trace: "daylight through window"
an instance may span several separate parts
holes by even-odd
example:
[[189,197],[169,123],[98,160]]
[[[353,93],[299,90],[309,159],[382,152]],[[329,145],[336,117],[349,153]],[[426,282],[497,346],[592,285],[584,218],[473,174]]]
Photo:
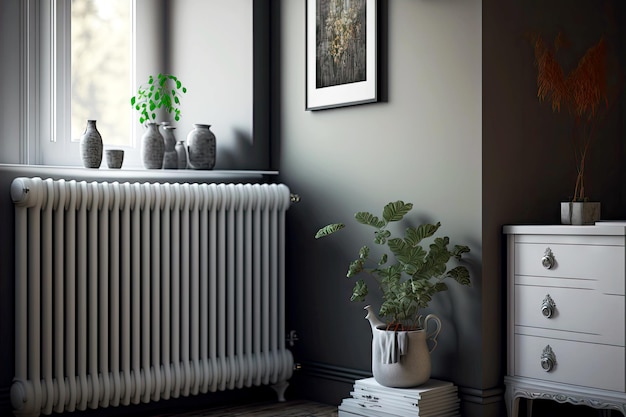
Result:
[[94,119],[106,145],[131,146],[131,108],[128,100],[132,94],[131,78],[132,62],[132,0],[71,0],[71,136],[73,141],[78,140],[84,131],[87,120]]

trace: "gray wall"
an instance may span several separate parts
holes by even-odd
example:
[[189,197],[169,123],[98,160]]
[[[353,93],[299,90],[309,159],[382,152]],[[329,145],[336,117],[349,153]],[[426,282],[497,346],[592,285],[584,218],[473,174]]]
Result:
[[0,62],[0,96],[3,102],[0,118],[1,133],[0,146],[0,163],[14,163],[19,162],[19,148],[18,144],[20,128],[20,103],[19,99],[20,77],[20,47],[19,28],[20,20],[20,0],[0,1],[0,55],[4,58]]
[[[469,259],[473,281],[472,289],[451,285],[451,291],[437,295],[430,308],[444,320],[438,348],[433,354],[433,376],[454,381],[477,401],[482,401],[482,390],[500,386],[499,345],[486,347],[484,333],[492,330],[483,323],[483,293],[492,289],[485,286],[481,276],[482,192],[481,180],[482,124],[481,1],[431,1],[398,0],[388,1],[388,102],[312,112],[305,110],[304,78],[305,74],[305,1],[282,0],[280,4],[280,50],[277,57],[280,74],[276,76],[279,119],[271,132],[281,138],[278,154],[281,177],[303,200],[289,212],[289,326],[297,331],[300,339],[294,350],[296,359],[303,362],[302,393],[335,404],[349,393],[353,377],[369,370],[371,334],[362,309],[364,304],[348,302],[353,282],[344,278],[348,264],[368,236],[360,233],[356,239],[348,233],[323,241],[314,241],[313,236],[319,226],[336,221],[350,221],[356,211],[365,210],[380,213],[384,204],[400,199],[415,204],[412,221],[442,221],[441,233],[450,236],[453,243],[468,244],[472,251]],[[333,367],[341,368],[342,382],[323,374]],[[485,365],[483,356],[492,353],[492,363]]]
[[[167,0],[166,18],[169,28],[166,63],[167,71],[177,75],[189,89],[183,100],[183,118],[178,122],[177,139],[184,139],[195,123],[209,124],[216,136],[217,150],[216,169],[269,169],[269,147],[267,134],[263,129],[264,120],[254,119],[256,113],[262,113],[267,120],[267,101],[255,101],[255,83],[267,83],[267,75],[254,59],[253,49],[255,41],[267,42],[266,33],[257,29],[267,28],[264,21],[253,27],[253,3],[257,9],[268,8],[264,2],[249,0]],[[267,55],[260,63],[267,67],[268,61]],[[270,99],[265,95],[264,100]]]

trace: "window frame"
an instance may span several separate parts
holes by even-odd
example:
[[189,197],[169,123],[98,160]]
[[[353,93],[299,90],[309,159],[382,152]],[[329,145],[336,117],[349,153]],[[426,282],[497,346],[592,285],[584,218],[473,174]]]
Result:
[[[50,125],[52,121],[51,86],[50,62],[44,62],[40,57],[42,50],[49,48],[52,41],[50,33],[50,21],[42,18],[40,9],[48,3],[72,0],[20,0],[20,31],[19,36],[20,48],[19,113],[18,154],[12,153],[16,163],[27,165],[56,165],[82,167],[79,143],[68,141],[69,149],[63,150],[64,142],[48,142],[53,136]],[[277,145],[271,139],[271,85],[276,82],[272,62],[276,62],[276,51],[270,47],[270,40],[279,36],[277,28],[272,25],[271,19],[277,12],[274,5],[263,0],[249,0],[253,11],[252,26],[253,45],[252,68],[252,135],[253,139],[251,151],[241,158],[235,158],[218,169],[274,169],[277,161],[273,156]],[[161,72],[168,73],[177,69],[176,63],[170,61],[170,38],[173,29],[171,15],[171,0],[128,0],[134,2],[133,35],[133,56],[135,68],[131,75],[132,85],[130,97],[139,83],[145,81],[149,75]],[[144,129],[140,124],[132,122],[131,137],[135,147],[125,154],[124,168],[142,168],[139,145]],[[55,146],[68,161],[48,161],[51,152],[43,150],[42,143],[49,148]],[[239,148],[235,137],[228,137],[222,144],[224,150],[236,152]],[[133,111],[129,104],[129,111]]]
[[[21,28],[20,32],[21,60],[21,122],[19,164],[61,166],[82,166],[80,155],[80,142],[71,138],[71,0],[22,0],[20,8]],[[135,86],[138,72],[136,47],[138,38],[136,17],[140,15],[137,11],[138,4],[137,0],[131,0],[131,83]],[[140,166],[140,156],[137,140],[142,130],[129,126],[130,146],[114,146],[125,150],[125,166]],[[155,68],[151,63],[160,62],[155,59],[149,59],[145,66]],[[129,100],[133,91],[129,87]],[[129,104],[128,111],[133,112]]]

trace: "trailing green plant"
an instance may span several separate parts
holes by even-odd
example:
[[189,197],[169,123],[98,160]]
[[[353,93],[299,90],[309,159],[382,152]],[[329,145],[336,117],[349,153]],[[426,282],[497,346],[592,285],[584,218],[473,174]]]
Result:
[[[413,208],[413,204],[399,201],[389,203],[383,208],[382,219],[368,212],[357,212],[354,217],[358,223],[375,228],[373,244],[386,246],[396,260],[391,260],[388,253],[384,252],[377,261],[370,259],[371,248],[365,244],[359,251],[358,258],[351,262],[346,277],[351,278],[363,273],[370,275],[377,283],[382,293],[382,303],[378,314],[387,319],[388,329],[401,330],[412,330],[421,327],[419,311],[427,306],[435,294],[448,289],[445,279],[450,278],[462,285],[471,286],[469,270],[463,264],[448,269],[448,262],[454,257],[459,262],[464,254],[470,252],[469,246],[455,245],[452,249],[448,249],[449,237],[435,237],[426,249],[422,241],[435,235],[441,224],[423,224],[407,228],[403,236],[394,237],[388,227],[390,223],[402,220]],[[362,279],[358,279],[354,286],[351,301],[363,301],[369,293],[368,284]],[[333,223],[319,229],[315,235],[316,239],[330,235],[345,228],[344,223]]]
[[147,83],[141,85],[138,89],[136,95],[131,98],[131,106],[140,113],[139,120],[140,124],[150,121],[155,121],[157,116],[157,109],[163,109],[169,114],[173,113],[175,121],[179,121],[181,116],[180,105],[180,95],[187,92],[187,88],[182,83],[176,76],[169,74],[159,74],[155,76],[150,75]]

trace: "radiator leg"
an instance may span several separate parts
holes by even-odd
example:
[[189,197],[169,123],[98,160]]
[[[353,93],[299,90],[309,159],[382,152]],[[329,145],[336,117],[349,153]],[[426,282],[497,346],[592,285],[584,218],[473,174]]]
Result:
[[279,403],[280,402],[285,402],[285,392],[289,384],[287,381],[279,381],[278,383],[271,385],[271,387],[277,394]]

